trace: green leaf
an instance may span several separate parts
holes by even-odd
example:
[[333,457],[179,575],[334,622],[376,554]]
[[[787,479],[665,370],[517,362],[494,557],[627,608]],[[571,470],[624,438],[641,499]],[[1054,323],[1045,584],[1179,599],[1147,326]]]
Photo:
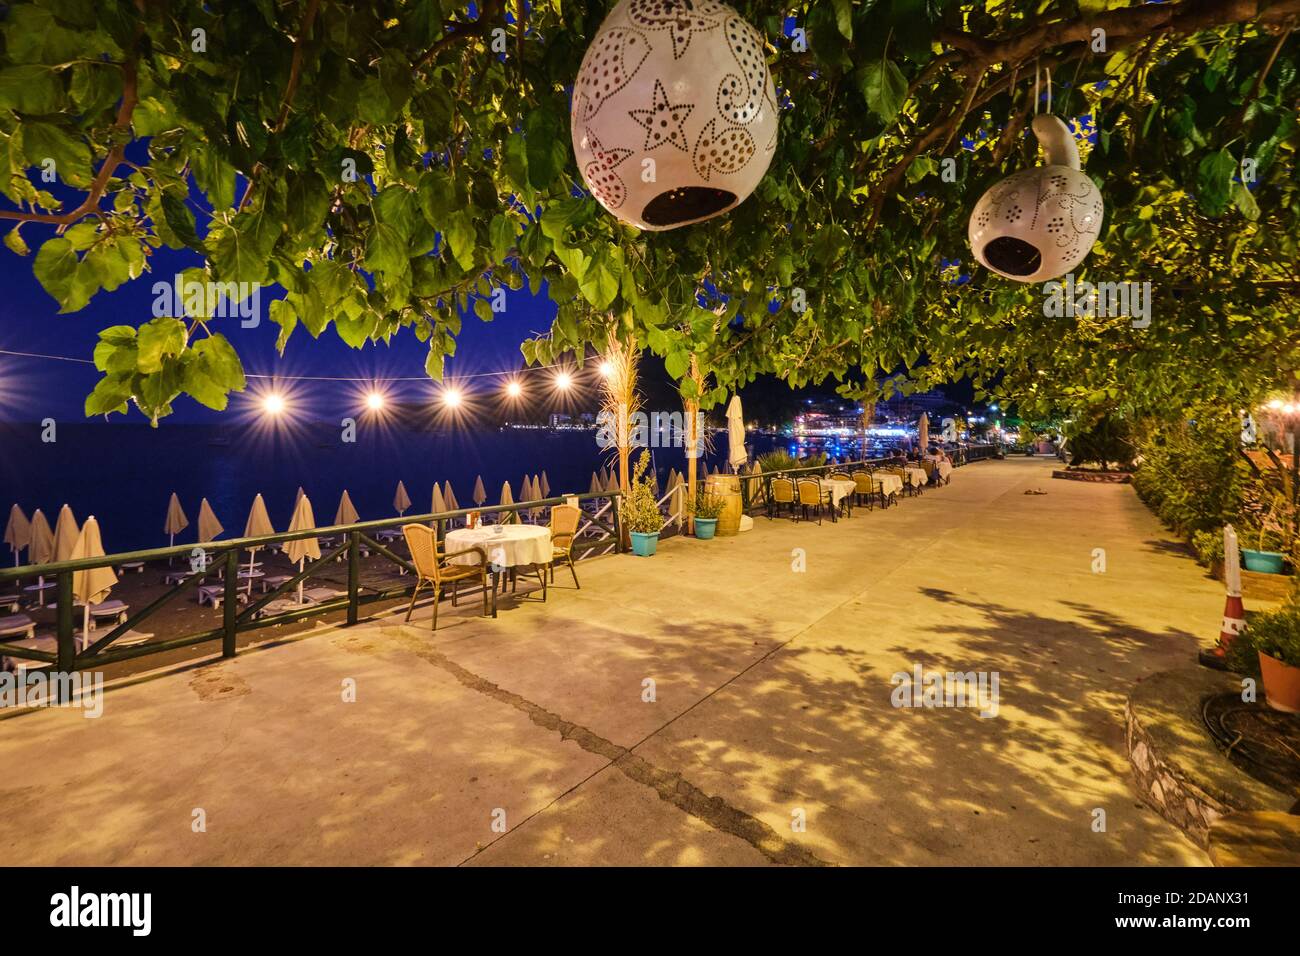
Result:
[[98,382],[84,403],[84,412],[87,417],[115,412],[124,413],[128,410],[128,403],[132,396],[131,382],[129,378],[105,377]]
[[859,87],[870,109],[886,124],[892,123],[902,106],[907,92],[907,82],[902,72],[893,61],[883,59],[869,63],[858,72]]
[[90,276],[81,272],[76,250],[67,238],[55,237],[46,241],[40,248],[33,263],[33,272],[44,288],[60,305],[60,313],[75,312],[84,307],[98,287]]
[[848,40],[852,40],[853,36],[852,17],[852,5],[851,0],[833,0],[837,28],[843,37]]
[[73,187],[84,188],[90,185],[92,177],[90,147],[78,137],[52,124],[40,122],[31,122],[23,125],[23,148],[29,164],[44,170],[49,159],[53,161],[53,172],[61,182]]
[[160,203],[166,223],[178,240],[186,246],[197,251],[203,251],[204,247],[197,235],[194,215],[182,198],[165,190],[161,195]]
[[137,367],[140,372],[147,374],[156,373],[163,369],[165,359],[178,357],[184,350],[187,338],[186,325],[181,319],[169,317],[161,317],[154,319],[140,327],[137,334]]
[[1201,159],[1197,168],[1197,199],[1200,206],[1208,215],[1219,216],[1226,210],[1231,192],[1232,178],[1236,172],[1238,165],[1232,154],[1224,148],[1216,152],[1208,154]]
[[62,109],[66,100],[61,79],[56,71],[49,66],[30,64],[0,68],[0,107],[27,114],[52,114]]

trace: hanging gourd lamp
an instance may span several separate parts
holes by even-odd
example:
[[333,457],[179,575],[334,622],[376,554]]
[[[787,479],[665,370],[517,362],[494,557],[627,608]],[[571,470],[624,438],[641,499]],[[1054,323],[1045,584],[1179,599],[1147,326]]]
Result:
[[766,64],[762,37],[731,6],[714,0],[621,0],[598,29],[580,67],[571,100],[571,137],[578,165],[590,193],[614,216],[643,230],[667,230],[719,216],[738,205],[752,192],[768,168],[777,142],[777,113],[773,84]]
[[1048,164],[1012,174],[987,190],[976,205],[969,220],[968,239],[977,261],[1005,278],[1023,282],[1042,282],[1060,277],[1077,267],[1086,258],[1099,234],[1104,211],[1101,194],[1091,179],[1082,171],[1076,141],[1064,123],[1052,114],[1035,115],[1031,127],[1046,155]]

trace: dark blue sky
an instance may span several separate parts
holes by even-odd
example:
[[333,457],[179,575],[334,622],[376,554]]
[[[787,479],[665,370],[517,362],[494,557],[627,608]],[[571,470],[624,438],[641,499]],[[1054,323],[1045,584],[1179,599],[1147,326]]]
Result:
[[[32,257],[22,257],[0,248],[0,280],[5,291],[0,306],[0,349],[90,359],[100,330],[114,324],[138,325],[152,318],[153,284],[201,261],[195,252],[160,249],[150,259],[151,271],[111,293],[100,291],[82,311],[59,316],[58,306],[32,274]],[[267,318],[270,301],[284,294],[277,286],[262,290],[260,326],[244,330],[237,319],[217,319],[212,326],[230,339],[243,359],[246,373],[321,376],[373,376],[377,381],[399,376],[424,376],[425,347],[408,329],[396,336],[390,345],[369,343],[359,351],[348,347],[330,327],[316,340],[300,326],[289,341],[283,358],[274,350],[279,328]],[[61,421],[84,421],[83,400],[100,376],[92,366],[0,355],[0,419],[30,421],[51,417]],[[456,356],[448,362],[450,377],[519,368],[519,343],[532,333],[547,331],[556,309],[546,294],[533,295],[526,289],[507,294],[507,309],[490,324],[465,316]],[[313,416],[329,418],[355,410],[359,386],[325,382],[304,382],[291,386],[296,396],[308,401]],[[230,414],[209,411],[187,397],[181,397],[169,422],[220,422]],[[416,400],[435,388],[428,379],[391,385],[386,390],[390,398]],[[34,253],[53,232],[53,227],[33,223],[23,226],[23,234]],[[247,393],[232,396],[231,411],[251,402]],[[144,421],[134,408],[128,419]],[[468,380],[466,390],[477,386]]]

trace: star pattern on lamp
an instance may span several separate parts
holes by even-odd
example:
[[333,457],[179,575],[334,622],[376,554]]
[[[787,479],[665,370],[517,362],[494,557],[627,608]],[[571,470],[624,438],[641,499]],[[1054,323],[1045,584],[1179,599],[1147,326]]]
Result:
[[647,132],[644,150],[649,151],[668,142],[684,151],[689,151],[683,124],[694,108],[691,103],[671,104],[661,81],[656,80],[650,109],[631,110],[628,115]]

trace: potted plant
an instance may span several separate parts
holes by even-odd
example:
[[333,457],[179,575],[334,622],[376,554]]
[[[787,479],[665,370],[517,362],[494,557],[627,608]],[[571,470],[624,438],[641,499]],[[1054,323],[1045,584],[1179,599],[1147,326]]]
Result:
[[703,541],[714,537],[718,520],[725,506],[724,499],[717,495],[700,492],[696,498],[694,512],[694,526],[695,536]]
[[1283,573],[1286,556],[1293,546],[1290,530],[1293,526],[1293,515],[1286,491],[1264,491],[1251,494],[1243,509],[1255,522],[1247,539],[1253,538],[1256,549],[1242,548],[1243,561],[1247,570],[1264,573],[1279,574]]
[[648,456],[643,452],[633,470],[627,494],[622,497],[620,505],[620,516],[630,535],[633,553],[639,556],[650,556],[654,554],[663,520],[658,505],[651,480],[646,475]]
[[1237,672],[1260,674],[1267,704],[1274,709],[1289,713],[1300,713],[1300,606],[1293,600],[1275,610],[1253,614],[1249,619],[1246,627],[1230,646],[1228,665]]

